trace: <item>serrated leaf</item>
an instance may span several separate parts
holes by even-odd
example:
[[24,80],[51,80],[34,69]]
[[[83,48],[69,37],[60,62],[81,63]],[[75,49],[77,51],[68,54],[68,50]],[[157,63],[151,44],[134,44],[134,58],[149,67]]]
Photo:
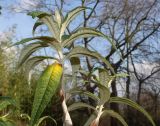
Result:
[[66,58],[75,57],[81,55],[83,55],[93,57],[98,59],[99,60],[100,60],[107,65],[110,70],[114,73],[115,73],[113,68],[109,62],[103,57],[98,53],[96,52],[91,51],[83,47],[79,46],[78,46],[74,48],[69,52],[71,53],[67,54],[65,58],[68,59]]
[[76,102],[78,103],[74,103],[68,107],[68,111],[72,111],[78,109],[86,107],[92,109],[96,111],[96,108],[92,106],[82,102]]
[[52,97],[57,91],[57,90],[60,85],[60,81],[62,74],[63,70],[62,66],[58,63],[55,63],[47,67],[45,71],[42,74],[39,80],[38,81],[36,88],[33,104],[31,118],[30,126],[34,126],[32,125],[36,124],[42,113],[46,107],[47,105],[50,101]]
[[82,11],[86,9],[86,7],[78,7],[74,9],[69,12],[68,13],[65,17],[60,30],[60,36],[61,38],[64,33],[67,27],[72,20]]
[[116,97],[111,97],[109,101],[111,103],[117,103],[129,105],[131,107],[132,107],[137,110],[144,114],[146,116],[153,126],[156,126],[153,120],[152,119],[152,118],[145,109],[144,109],[136,103],[131,100],[126,98]]
[[119,120],[123,125],[124,126],[128,126],[128,125],[121,115],[120,115],[116,112],[112,110],[104,110],[101,116],[101,117],[105,115],[108,115],[113,117]]
[[47,47],[49,46],[45,43],[43,42],[37,42],[29,44],[22,49],[21,54],[19,59],[19,63],[18,66],[21,66],[34,52],[42,48]]

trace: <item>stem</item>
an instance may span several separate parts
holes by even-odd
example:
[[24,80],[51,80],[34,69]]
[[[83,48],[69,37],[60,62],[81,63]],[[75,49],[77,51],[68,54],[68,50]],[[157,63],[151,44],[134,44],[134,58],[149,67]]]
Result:
[[[69,113],[68,110],[66,103],[66,99],[64,90],[63,89],[63,84],[64,86],[63,81],[64,77],[63,73],[64,74],[63,72],[61,79],[61,85],[60,94],[61,102],[63,103],[61,103],[63,111],[63,112],[64,117],[63,126],[73,126],[71,118]],[[62,51],[59,51],[58,53],[63,67],[64,69],[64,64],[63,59],[64,57]]]
[[73,126],[71,118],[69,113],[68,110],[66,103],[66,100],[64,94],[64,92],[61,88],[60,93],[60,94],[62,101],[62,106],[64,117],[64,119],[63,126]]

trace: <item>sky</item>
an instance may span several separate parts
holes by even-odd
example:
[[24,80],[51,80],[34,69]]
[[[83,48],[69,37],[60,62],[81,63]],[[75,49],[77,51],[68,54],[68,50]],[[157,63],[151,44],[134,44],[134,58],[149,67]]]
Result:
[[[16,26],[16,39],[21,39],[26,37],[30,37],[32,32],[32,28],[36,20],[31,17],[26,14],[28,13],[21,12],[21,7],[28,10],[32,9],[39,3],[36,1],[42,1],[40,0],[0,0],[0,6],[2,6],[2,8],[0,18],[0,33],[4,32],[5,31],[14,26]],[[79,0],[76,0],[73,5],[73,3],[68,7],[73,8],[77,4]],[[14,11],[8,8],[13,7],[15,11]],[[70,0],[65,0],[69,3],[71,3]],[[53,0],[49,0],[47,1],[51,1]],[[19,5],[20,3],[20,7]]]
[[[31,37],[32,37],[32,28],[36,20],[37,19],[32,19],[32,17],[27,15],[27,13],[21,12],[20,13],[20,8],[22,7],[29,10],[34,8],[38,2],[36,2],[41,0],[1,0],[0,1],[0,6],[2,6],[2,13],[0,16],[0,35],[7,31],[14,26],[16,26],[15,32],[15,36],[13,40],[13,42],[19,41],[20,40],[24,38]],[[98,38],[91,42],[91,45],[94,45],[94,47],[99,47],[95,50],[103,52],[102,55],[106,55],[106,53],[103,53],[108,49],[103,47],[107,47],[106,44],[108,42],[103,42],[103,40],[101,38]],[[70,10],[75,7],[79,5],[80,5],[80,0],[65,0],[66,2],[66,7],[65,7],[67,11]],[[80,18],[76,18],[76,20],[71,23],[71,27],[72,27],[80,21],[82,21],[78,19]],[[16,11],[12,11],[11,9],[9,9],[11,6],[15,8],[13,9]],[[47,0],[51,2],[53,0]],[[99,39],[101,39],[102,41],[101,43]],[[20,7],[19,5],[20,3]],[[98,40],[98,44],[97,42]],[[43,1],[45,0],[42,0]]]
[[31,17],[24,13],[15,13],[10,11],[12,10],[8,10],[8,7],[14,5],[15,0],[0,0],[0,5],[2,6],[2,10],[1,12],[2,14],[0,16],[0,33],[4,33],[3,32],[8,30],[10,28],[16,25],[16,39],[20,39],[22,38],[31,36],[32,28],[35,21]]

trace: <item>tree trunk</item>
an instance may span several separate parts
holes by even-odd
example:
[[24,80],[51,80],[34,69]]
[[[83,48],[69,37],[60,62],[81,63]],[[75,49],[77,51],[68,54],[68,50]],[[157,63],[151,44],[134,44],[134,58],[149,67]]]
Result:
[[[117,96],[117,92],[116,81],[113,81],[111,85],[112,90],[111,97],[116,97]],[[119,112],[119,108],[118,104],[114,103],[111,103],[110,108],[116,112]],[[111,126],[118,126],[117,120],[115,118],[111,118]]]
[[142,84],[140,81],[138,87],[137,99],[137,103],[140,104],[140,98],[141,94]]

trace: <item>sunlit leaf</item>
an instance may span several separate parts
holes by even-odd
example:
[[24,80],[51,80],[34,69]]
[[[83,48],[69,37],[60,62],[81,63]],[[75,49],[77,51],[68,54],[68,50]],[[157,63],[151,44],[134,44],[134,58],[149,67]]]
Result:
[[30,126],[33,126],[36,122],[37,124],[37,122],[45,108],[46,108],[47,105],[50,101],[52,97],[57,91],[57,90],[60,85],[60,81],[62,74],[63,70],[61,65],[57,63],[55,63],[47,67],[45,71],[42,74],[39,80],[38,81],[36,88],[34,99],[32,110]]

